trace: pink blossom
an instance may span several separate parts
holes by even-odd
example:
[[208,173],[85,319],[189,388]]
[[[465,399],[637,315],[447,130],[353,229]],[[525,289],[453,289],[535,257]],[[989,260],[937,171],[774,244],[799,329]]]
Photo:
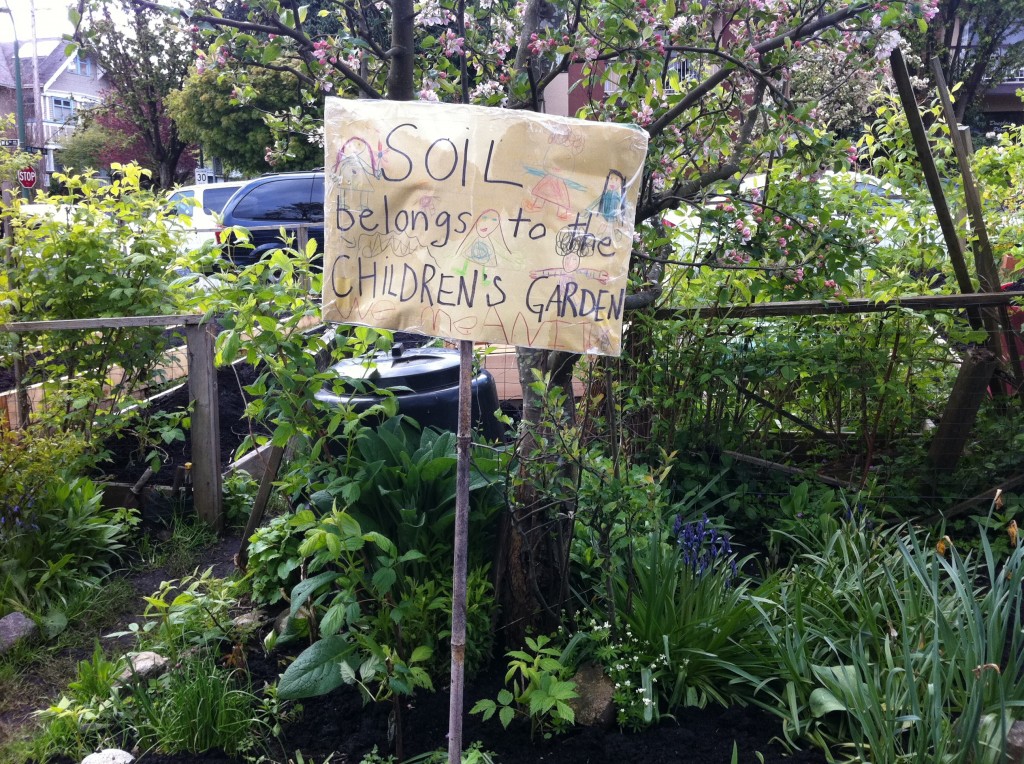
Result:
[[446,30],[441,37],[441,41],[443,46],[443,55],[450,57],[461,56],[464,52],[464,43],[465,41],[463,37],[458,37],[450,30]]

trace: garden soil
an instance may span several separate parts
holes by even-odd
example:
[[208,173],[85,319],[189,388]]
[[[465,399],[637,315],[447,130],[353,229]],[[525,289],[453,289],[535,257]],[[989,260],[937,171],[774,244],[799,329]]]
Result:
[[[176,468],[191,461],[191,432],[185,428],[182,433],[184,439],[167,444],[162,442],[144,442],[131,432],[122,437],[105,441],[104,448],[110,455],[100,466],[104,476],[113,482],[134,483],[142,476],[147,466],[145,457],[156,446],[161,466],[149,481],[150,485],[172,485]],[[246,407],[252,398],[242,389],[256,381],[258,373],[254,367],[243,363],[217,369],[218,404],[221,466],[225,467],[235,459],[236,450],[247,435],[266,434],[266,430],[254,424],[243,415]],[[149,411],[153,413],[159,412],[174,413],[187,411],[189,403],[188,384],[183,384],[151,400]]]

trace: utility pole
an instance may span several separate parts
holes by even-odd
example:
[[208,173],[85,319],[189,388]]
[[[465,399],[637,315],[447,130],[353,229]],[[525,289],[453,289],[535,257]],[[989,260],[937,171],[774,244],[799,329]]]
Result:
[[33,110],[35,114],[35,132],[34,145],[40,148],[40,157],[38,173],[39,186],[46,190],[49,182],[43,182],[47,177],[46,140],[41,89],[39,74],[39,55],[37,29],[37,20],[35,0],[30,0],[30,9],[33,61]]
[[[14,38],[14,70],[16,89],[16,119],[18,132],[19,148],[23,150],[27,144],[25,126],[23,85],[20,62],[20,43],[18,37],[15,19],[9,6],[5,1],[5,7],[0,8],[0,13],[5,13],[10,17]],[[29,199],[29,193],[27,188],[21,187],[22,198]]]

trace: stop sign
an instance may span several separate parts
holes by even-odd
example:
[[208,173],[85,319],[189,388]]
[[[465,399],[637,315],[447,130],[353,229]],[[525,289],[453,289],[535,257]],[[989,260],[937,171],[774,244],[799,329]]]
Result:
[[37,179],[37,175],[36,171],[33,167],[29,166],[19,170],[17,174],[17,178],[20,185],[25,188],[32,188],[35,186]]

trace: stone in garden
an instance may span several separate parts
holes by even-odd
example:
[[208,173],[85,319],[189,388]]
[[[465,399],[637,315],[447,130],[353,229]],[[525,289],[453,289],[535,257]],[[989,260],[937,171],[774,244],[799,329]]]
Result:
[[1006,754],[1006,761],[1010,764],[1024,764],[1024,721],[1016,721],[1011,727],[1007,735]]
[[279,636],[284,635],[287,630],[291,620],[290,615],[290,608],[286,608],[274,619],[274,630]]
[[609,727],[614,722],[616,713],[613,699],[614,683],[604,672],[600,665],[589,663],[579,669],[573,679],[578,697],[569,700],[568,704],[574,711],[576,724],[584,726],[594,726]]
[[152,651],[146,651],[129,656],[130,665],[122,673],[119,677],[119,682],[126,682],[135,677],[142,679],[148,679],[159,675],[166,670],[168,659]]
[[119,749],[104,749],[106,750],[91,754],[84,759],[80,764],[130,764],[136,759],[131,754]]
[[307,619],[301,610],[294,619],[290,614],[290,608],[286,608],[274,619],[274,631],[280,636],[300,634],[308,633]]
[[236,616],[232,621],[232,625],[237,629],[241,631],[248,631],[253,630],[261,626],[265,622],[265,617],[262,611],[258,610],[253,610]]
[[38,628],[35,622],[20,612],[13,612],[0,619],[0,655],[7,653],[20,641],[34,638],[38,632]]

